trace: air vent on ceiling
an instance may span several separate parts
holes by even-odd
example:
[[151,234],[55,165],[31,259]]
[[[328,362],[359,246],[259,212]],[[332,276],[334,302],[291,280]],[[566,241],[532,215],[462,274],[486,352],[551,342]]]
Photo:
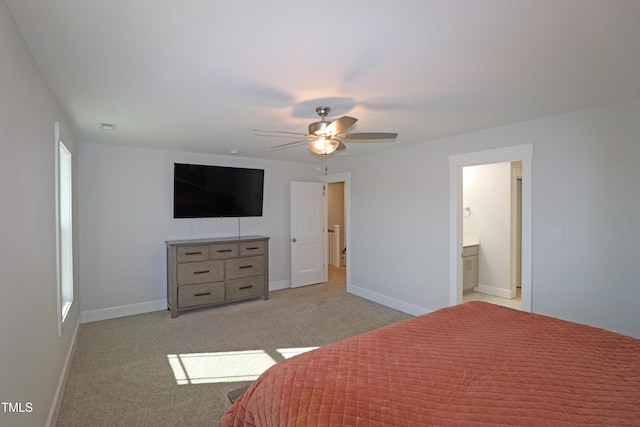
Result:
[[100,129],[105,130],[115,131],[116,129],[116,124],[108,123],[100,123],[99,125]]

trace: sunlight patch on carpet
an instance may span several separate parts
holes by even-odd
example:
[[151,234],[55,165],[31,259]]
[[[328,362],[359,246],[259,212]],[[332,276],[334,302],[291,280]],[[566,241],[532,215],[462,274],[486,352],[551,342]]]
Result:
[[294,356],[313,350],[319,348],[317,347],[301,347],[299,348],[289,348],[277,349],[277,352],[282,355],[285,359],[288,359]]
[[[175,378],[178,385],[254,381],[266,370],[278,362],[264,350],[247,350],[240,351],[205,353],[168,354],[167,357]],[[284,348],[275,350],[284,360],[319,347],[301,347],[299,348]]]
[[265,371],[277,362],[263,350],[242,351],[207,353],[174,354],[166,355],[178,385],[251,381],[255,380]]

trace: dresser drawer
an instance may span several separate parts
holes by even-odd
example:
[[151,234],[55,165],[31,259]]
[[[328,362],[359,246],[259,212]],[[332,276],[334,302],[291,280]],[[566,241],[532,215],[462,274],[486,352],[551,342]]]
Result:
[[241,237],[236,236],[225,238],[207,238],[172,240],[167,240],[167,306],[171,312],[171,317],[175,318],[180,312],[249,299],[260,297],[269,300],[269,238],[262,236],[249,236]]
[[264,274],[265,268],[265,256],[261,255],[259,256],[231,259],[225,261],[226,275],[227,280],[235,278],[252,276],[257,275]]
[[262,255],[266,253],[266,241],[254,241],[252,242],[241,242],[239,245],[239,255],[241,256],[258,255]]
[[226,299],[230,300],[238,298],[242,298],[249,297],[253,295],[260,296],[264,294],[265,284],[265,277],[262,275],[258,276],[254,276],[227,280],[226,285]]
[[224,261],[205,261],[203,262],[182,263],[177,265],[177,284],[179,285],[224,281]]
[[228,258],[237,257],[239,252],[239,247],[238,243],[220,243],[216,244],[210,245],[210,259],[226,259]]
[[225,286],[224,282],[219,282],[215,283],[208,283],[178,286],[178,308],[190,307],[194,306],[210,304],[218,302],[223,302],[225,299]]
[[196,245],[192,246],[180,246],[176,248],[177,254],[177,263],[190,262],[205,261],[209,259],[209,245]]

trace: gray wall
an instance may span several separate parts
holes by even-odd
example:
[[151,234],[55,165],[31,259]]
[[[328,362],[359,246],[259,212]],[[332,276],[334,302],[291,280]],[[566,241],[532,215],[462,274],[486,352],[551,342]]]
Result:
[[[283,287],[289,279],[288,216],[289,180],[317,180],[315,165],[287,163],[82,144],[78,147],[63,116],[18,31],[4,2],[0,2],[0,138],[4,155],[0,157],[0,174],[2,206],[0,268],[2,272],[0,320],[0,395],[2,402],[32,403],[33,412],[16,414],[0,413],[0,425],[46,425],[57,400],[79,318],[79,307],[98,316],[113,314],[112,307],[133,306],[132,310],[157,308],[165,297],[164,238],[235,234],[238,224],[232,220],[183,221],[170,219],[170,163],[180,161],[263,167],[267,170],[266,218],[242,221],[243,233],[258,233],[272,236],[271,282]],[[350,285],[375,299],[410,310],[428,311],[449,305],[449,155],[529,143],[533,144],[533,311],[640,336],[640,240],[638,184],[640,180],[640,99],[628,103],[559,115],[363,157],[331,160],[332,173],[350,170]],[[75,205],[76,264],[77,298],[62,336],[58,338],[55,251],[53,123],[60,120],[64,139],[73,152],[79,179],[73,180],[81,205]],[[564,242],[552,242],[553,232],[563,227]]]
[[[447,306],[449,302],[449,156],[514,145],[533,144],[533,178],[532,309],[536,312],[618,331],[640,337],[640,237],[638,185],[640,174],[640,99],[630,102],[553,116],[371,155],[336,164],[351,171],[351,287],[359,293],[408,311],[423,312]],[[564,241],[552,241],[554,230],[564,228]]]
[[[56,225],[54,188],[56,143],[54,137],[54,122],[61,122],[61,137],[74,156],[74,166],[77,170],[77,146],[66,122],[24,41],[19,33],[4,1],[0,1],[0,138],[2,150],[0,158],[0,271],[2,275],[0,288],[0,401],[22,405],[23,410],[31,402],[32,412],[11,413],[0,410],[0,426],[43,426],[52,417],[65,369],[77,328],[79,316],[79,298],[73,305],[60,337],[57,324],[56,242],[55,237]],[[74,215],[78,209],[74,202]],[[75,227],[77,243],[77,221]]]
[[[219,156],[85,143],[80,143],[80,214],[81,286],[83,322],[166,308],[166,257],[165,240],[172,239],[237,236],[258,234],[270,237],[270,281],[272,290],[290,286],[289,228],[289,181],[294,180],[314,181],[319,179],[317,164],[280,162],[229,156]],[[265,168],[264,204],[263,217],[241,218],[239,231],[237,218],[173,219],[173,162],[256,168]]]

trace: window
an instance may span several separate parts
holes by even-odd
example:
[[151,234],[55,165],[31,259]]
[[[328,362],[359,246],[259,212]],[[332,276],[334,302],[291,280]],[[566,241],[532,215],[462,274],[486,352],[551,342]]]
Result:
[[57,184],[56,193],[57,215],[57,244],[58,282],[59,316],[59,334],[73,302],[73,269],[72,204],[72,155],[59,137],[59,126],[56,122],[57,158]]

